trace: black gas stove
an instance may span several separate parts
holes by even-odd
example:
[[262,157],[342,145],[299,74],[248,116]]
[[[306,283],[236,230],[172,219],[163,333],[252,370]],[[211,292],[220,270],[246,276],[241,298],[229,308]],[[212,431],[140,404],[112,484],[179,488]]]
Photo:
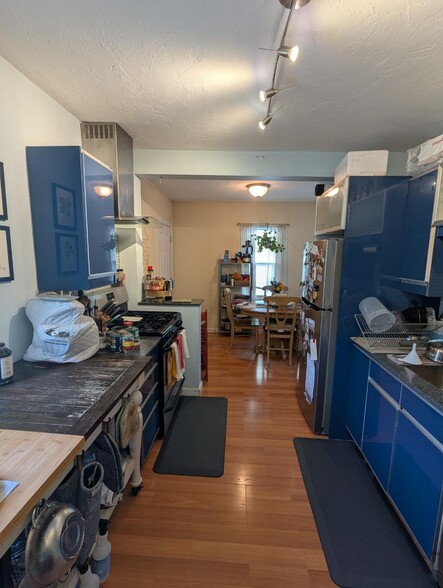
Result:
[[139,310],[125,312],[125,316],[136,317],[140,317],[143,319],[134,323],[139,329],[140,336],[159,336],[163,337],[171,333],[175,334],[182,325],[181,314],[177,312],[139,311]]

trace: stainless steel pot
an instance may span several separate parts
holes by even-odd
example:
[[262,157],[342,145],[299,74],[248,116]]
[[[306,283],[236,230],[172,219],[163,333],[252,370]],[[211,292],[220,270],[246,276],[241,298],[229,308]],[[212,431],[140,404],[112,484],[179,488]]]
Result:
[[429,359],[438,363],[443,363],[443,340],[433,340],[428,342],[425,353],[425,356]]

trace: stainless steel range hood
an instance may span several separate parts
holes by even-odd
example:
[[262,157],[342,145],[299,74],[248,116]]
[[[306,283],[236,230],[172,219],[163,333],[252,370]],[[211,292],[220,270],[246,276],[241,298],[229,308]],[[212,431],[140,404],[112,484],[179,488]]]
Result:
[[151,224],[153,227],[155,219],[134,215],[133,143],[133,139],[116,123],[107,123],[83,122],[81,125],[82,145],[85,150],[113,169],[113,176],[114,208],[116,225],[128,228]]

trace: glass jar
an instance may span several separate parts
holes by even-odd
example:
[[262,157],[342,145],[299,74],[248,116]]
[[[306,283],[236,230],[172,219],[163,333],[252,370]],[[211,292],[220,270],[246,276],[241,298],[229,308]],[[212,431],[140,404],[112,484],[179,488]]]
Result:
[[6,347],[4,342],[0,342],[0,385],[4,385],[13,382],[13,368],[12,351]]

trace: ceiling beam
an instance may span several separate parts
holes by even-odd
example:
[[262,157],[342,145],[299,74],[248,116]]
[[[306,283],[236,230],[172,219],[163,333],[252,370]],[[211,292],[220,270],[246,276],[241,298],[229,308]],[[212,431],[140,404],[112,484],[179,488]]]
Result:
[[[305,181],[330,181],[334,176],[335,169],[346,153],[341,152],[261,152],[154,150],[134,149],[134,172],[137,176],[156,175],[164,177],[195,177],[217,179],[231,179],[240,178],[294,180]],[[391,152],[389,158],[388,171],[389,175],[405,175],[406,154]]]

